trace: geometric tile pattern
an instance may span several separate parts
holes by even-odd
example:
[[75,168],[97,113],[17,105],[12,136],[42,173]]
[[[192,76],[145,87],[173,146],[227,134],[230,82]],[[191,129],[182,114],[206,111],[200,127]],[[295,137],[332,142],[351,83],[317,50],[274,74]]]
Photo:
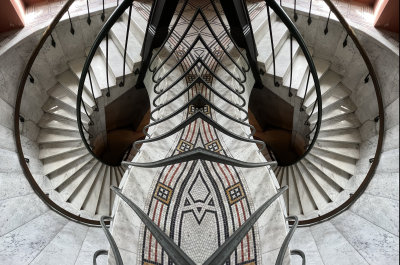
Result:
[[161,183],[157,183],[157,184],[154,195],[155,198],[164,203],[167,205],[169,205],[172,196],[173,190],[173,189]]
[[241,183],[237,183],[227,189],[226,188],[226,192],[230,205],[232,205],[234,204],[245,197],[245,194]]

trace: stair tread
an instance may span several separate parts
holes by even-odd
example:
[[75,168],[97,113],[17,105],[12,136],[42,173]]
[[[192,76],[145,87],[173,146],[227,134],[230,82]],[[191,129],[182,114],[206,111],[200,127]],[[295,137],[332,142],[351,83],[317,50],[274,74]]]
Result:
[[75,132],[66,131],[51,129],[41,129],[37,140],[38,143],[44,143],[61,142],[74,141],[81,140],[79,133]]
[[319,133],[318,138],[319,141],[324,141],[343,142],[356,143],[360,143],[362,142],[361,138],[360,133],[357,129],[344,129],[346,130],[328,131],[324,131]]
[[101,190],[103,186],[103,181],[105,180],[106,176],[106,171],[107,167],[106,165],[102,165],[101,169],[99,170],[90,187],[87,193],[87,197],[86,197],[82,206],[82,210],[83,209],[89,213],[89,214],[94,215],[96,214],[96,209],[101,201]]
[[[137,36],[137,40],[141,43],[143,43],[144,38],[146,29],[147,27],[147,22],[141,14],[140,15],[134,7],[132,10],[131,19],[131,23],[130,32]],[[123,16],[123,21],[126,25],[127,24],[129,13],[129,9],[126,9]],[[148,6],[149,10],[151,9],[151,6]],[[142,2],[143,5],[146,2]]]
[[82,141],[77,141],[75,142],[61,143],[41,144],[39,152],[39,159],[43,159],[52,157],[72,151],[85,147]]
[[[77,78],[80,79],[82,72],[86,59],[86,57],[80,57],[68,63],[70,67],[70,68]],[[93,82],[92,71],[91,73],[92,81],[90,84],[89,74],[87,74],[84,85],[85,87],[86,92],[91,94],[91,90],[93,86],[93,89],[94,97],[97,98],[102,96],[102,94],[97,84],[97,82]]]
[[[258,51],[259,53],[257,57],[257,61],[264,67],[262,68],[268,69],[272,62],[272,53],[270,35],[269,33],[264,35],[264,36],[257,45],[259,47]],[[289,32],[287,28],[283,22],[277,20],[272,24],[273,44],[274,42],[275,55],[277,54],[286,39],[289,34]]]
[[303,178],[298,168],[298,164],[296,163],[293,167],[293,178],[295,179],[300,201],[301,207],[302,205],[303,213],[304,215],[316,210],[317,210],[317,207],[315,202],[310,191]]
[[[105,59],[99,51],[96,51],[91,63],[91,69],[94,74],[96,82],[101,90],[107,89],[107,84],[106,67],[106,63]],[[116,82],[115,77],[111,71],[109,71],[109,86],[112,87],[116,85]]]
[[357,117],[352,113],[344,115],[329,120],[321,123],[321,131],[330,131],[334,130],[345,129],[358,128],[361,124]]
[[[282,46],[278,52],[277,53],[275,60],[276,64],[275,71],[276,77],[281,81],[288,70],[290,72],[290,37],[284,41],[284,42]],[[295,57],[299,49],[299,45],[295,39],[293,37],[292,46],[292,53],[293,57]],[[273,75],[274,73],[274,69],[273,64],[271,64],[267,71],[268,74]]]
[[[79,81],[72,71],[68,70],[57,76],[57,79],[60,84],[64,87],[70,91],[76,96],[77,96],[78,92],[78,87]],[[82,98],[85,103],[90,107],[93,108],[95,104],[93,100],[91,95],[89,95],[85,89],[84,89],[82,93]],[[89,109],[88,108],[89,116],[91,110]]]
[[[354,103],[349,99],[351,98],[345,98],[332,105],[331,105],[329,109],[327,109],[323,110],[322,115],[322,120],[323,122],[334,118],[337,117],[354,112],[357,108]],[[313,124],[315,123],[317,119],[317,115],[313,114],[310,118],[310,123]]]
[[359,145],[357,144],[351,143],[347,143],[327,142],[320,142],[319,143],[318,138],[314,146],[317,148],[319,148],[328,152],[355,159],[359,159],[360,157]]
[[41,118],[38,124],[40,128],[59,129],[73,131],[78,131],[78,129],[75,123],[68,119],[65,119],[57,115],[55,115],[48,113],[44,113]]
[[351,90],[349,89],[344,85],[340,82],[335,88],[331,90],[322,97],[322,105],[323,109],[324,109],[328,107],[332,104],[336,103],[336,102],[349,96],[350,96],[351,92]]
[[[109,39],[108,44],[108,61],[109,67],[117,80],[123,77],[123,57],[122,55],[115,44],[112,40],[113,39]],[[106,40],[104,39],[100,44],[100,49],[102,54],[105,59],[106,57],[106,53],[107,49],[106,44]],[[126,74],[131,73],[132,73],[132,69],[125,63]]]
[[47,175],[65,166],[66,166],[76,160],[80,159],[89,152],[84,148],[79,148],[79,149],[63,154],[56,156],[43,160],[43,170],[45,175]]
[[293,167],[289,166],[287,170],[288,170],[289,177],[288,175],[289,183],[289,190],[286,192],[289,192],[289,199],[290,197],[289,206],[289,211],[288,215],[299,215],[303,213],[302,207],[301,207],[299,195],[297,187],[297,183],[295,179],[294,178]]
[[[296,90],[298,90],[301,84],[302,80],[304,76],[307,72],[308,67],[308,63],[306,58],[302,52],[303,51],[299,51],[293,62],[293,66],[292,83],[291,87]],[[283,79],[283,85],[287,87],[291,86],[290,85],[290,68],[287,73],[285,75]]]
[[[127,63],[131,69],[135,69],[134,68],[137,64],[141,62],[142,59],[140,55],[142,45],[135,37],[130,31],[128,35],[127,56]],[[127,25],[124,24],[126,23],[120,22],[116,22],[111,29],[111,33],[115,38],[115,42],[114,42],[122,55],[124,54],[125,44],[126,39]]]
[[[263,8],[258,15],[251,20],[251,23],[253,31],[255,42],[258,43],[266,33],[267,35],[269,31],[268,25],[268,21],[267,16],[268,18],[268,12],[266,8]],[[270,15],[271,23],[273,23],[276,19],[276,14],[270,8]]]
[[101,190],[100,197],[98,204],[96,208],[96,214],[109,215],[111,214],[110,209],[110,193],[111,191],[110,186],[112,181],[111,180],[112,175],[111,173],[112,167],[108,166],[107,165],[105,172],[104,178]]
[[[329,69],[330,63],[329,61],[322,59],[313,57],[313,61],[315,66],[318,78],[320,79],[323,74]],[[297,92],[297,96],[303,98],[305,93],[308,76],[308,71],[306,71],[306,72],[301,83]],[[311,73],[310,75],[307,92],[314,86],[314,81]]]
[[330,153],[318,148],[313,149],[310,153],[316,157],[320,160],[322,160],[326,163],[331,165],[332,167],[336,168],[337,172],[343,171],[351,176],[354,175],[355,170],[356,168],[356,164],[355,166],[356,161],[353,159],[342,156],[340,156],[336,154]]
[[[328,71],[320,78],[320,85],[321,97],[327,93],[330,89],[334,89],[335,86],[340,82],[341,78],[341,76],[334,72],[330,70],[326,70]],[[306,108],[307,113],[311,113],[313,105],[317,98],[315,87],[311,87],[313,88],[309,89],[306,97],[304,101],[304,105],[307,109]]]

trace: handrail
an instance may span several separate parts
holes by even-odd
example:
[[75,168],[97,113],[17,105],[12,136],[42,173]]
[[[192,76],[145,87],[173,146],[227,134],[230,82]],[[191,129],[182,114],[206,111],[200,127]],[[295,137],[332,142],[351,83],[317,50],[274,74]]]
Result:
[[229,157],[207,150],[203,148],[198,147],[186,152],[185,152],[156,161],[148,162],[132,162],[122,161],[121,164],[130,166],[146,168],[152,168],[166,166],[178,163],[181,163],[196,160],[203,160],[240,167],[245,168],[254,168],[266,166],[277,166],[277,161],[265,162],[261,162],[255,163],[251,162],[247,162],[239,160]]
[[282,265],[283,263],[284,258],[291,239],[298,225],[298,223],[299,221],[297,216],[291,216],[284,218],[287,220],[293,220],[294,222],[289,232],[285,238],[280,249],[275,265]]
[[105,223],[106,219],[108,221],[112,221],[113,219],[113,217],[105,216],[101,216],[100,221],[102,229],[104,232],[108,241],[115,258],[116,265],[123,265],[123,263],[122,258],[116,243],[113,237],[107,227]]
[[[14,136],[16,143],[17,152],[20,164],[27,179],[35,193],[39,196],[42,201],[53,210],[69,219],[88,224],[97,226],[101,223],[97,221],[85,218],[74,214],[66,210],[55,203],[47,196],[37,183],[31,172],[25,159],[22,147],[20,134],[21,134],[19,123],[20,111],[22,98],[26,82],[30,75],[30,71],[37,56],[45,43],[63,16],[68,10],[75,0],[68,0],[60,10],[43,33],[41,38],[32,53],[26,65],[19,84],[16,99],[14,117]],[[76,112],[80,114],[80,111]],[[81,135],[84,135],[83,131]]]

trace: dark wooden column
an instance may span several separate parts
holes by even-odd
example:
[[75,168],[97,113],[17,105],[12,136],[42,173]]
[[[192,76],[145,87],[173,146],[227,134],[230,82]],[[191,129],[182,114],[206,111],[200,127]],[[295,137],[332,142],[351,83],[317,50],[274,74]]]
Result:
[[154,48],[160,47],[163,42],[168,34],[168,28],[172,19],[174,13],[178,3],[178,0],[155,0],[152,6],[149,19],[147,28],[144,39],[141,53],[142,59],[141,67],[137,81],[136,88],[144,88],[143,81],[149,65],[152,56],[152,52]]
[[246,5],[245,0],[221,0],[221,4],[230,27],[232,37],[238,46],[244,48],[246,51],[247,57],[256,82],[254,87],[263,88],[260,75],[257,63],[257,55],[258,55],[250,19]]

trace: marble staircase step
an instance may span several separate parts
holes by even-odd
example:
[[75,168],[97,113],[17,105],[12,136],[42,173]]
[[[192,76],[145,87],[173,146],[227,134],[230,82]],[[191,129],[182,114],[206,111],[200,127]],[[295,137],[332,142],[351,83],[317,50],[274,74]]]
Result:
[[52,129],[41,129],[38,137],[37,141],[39,144],[44,143],[52,143],[65,142],[81,140],[80,134],[77,132],[73,132],[60,130]]
[[[86,76],[84,87],[87,93],[93,94],[95,98],[102,96],[101,91],[97,83],[96,81],[95,83],[93,72],[90,72],[90,77],[89,79],[89,72]],[[86,59],[86,57],[81,57],[69,62],[68,64],[71,70],[75,75],[78,79],[80,79],[82,72]],[[91,77],[92,82],[89,81]],[[92,93],[92,89],[93,89],[93,93]],[[91,71],[90,67],[89,70]]]
[[289,190],[286,192],[289,192],[289,197],[290,201],[286,203],[289,205],[289,210],[288,215],[298,215],[303,214],[303,211],[302,206],[300,202],[300,193],[297,186],[297,179],[295,179],[293,171],[293,166],[286,167],[288,172]]
[[317,140],[314,146],[315,147],[323,150],[326,152],[354,159],[359,159],[360,157],[359,144],[349,143],[326,142],[321,142]]
[[344,85],[340,82],[335,88],[331,90],[323,96],[322,97],[322,108],[325,109],[334,104],[338,101],[350,96],[351,92],[351,90],[349,89]]
[[296,183],[296,188],[299,196],[299,200],[302,208],[302,214],[304,214],[312,212],[318,209],[318,208],[307,184],[304,179],[304,177],[300,172],[299,167],[297,162],[295,165],[292,165],[293,169],[292,171],[293,177]]
[[[343,156],[338,155],[336,154],[330,153],[318,148],[313,148],[313,149],[310,153],[319,159],[319,160],[323,160],[324,164],[329,164],[331,168],[335,169],[336,172],[341,172],[341,175],[345,175],[348,174],[348,178],[353,175],[354,175],[356,167],[356,160]],[[344,188],[346,186],[342,185],[340,185]]]
[[44,113],[41,118],[38,124],[40,128],[55,129],[59,129],[69,131],[73,131],[77,132],[78,130],[76,123],[68,119],[66,119],[60,116],[47,113]]
[[[97,84],[101,91],[105,90],[108,88],[107,83],[106,66],[106,62],[100,51],[98,49],[95,54],[92,60],[90,67],[93,73],[93,75]],[[109,67],[108,76],[109,77],[108,82],[110,88],[115,86],[116,85],[116,81],[115,77],[110,68]],[[90,50],[87,50],[87,55],[89,51]]]
[[307,161],[303,160],[296,164],[303,179],[305,184],[310,192],[311,196],[317,207],[317,209],[323,209],[331,200],[327,193],[325,191],[321,186],[314,178],[305,165],[306,162]]
[[[251,23],[253,31],[254,37],[256,43],[259,43],[263,37],[267,34],[269,34],[268,17],[268,13],[266,8],[264,8],[255,18],[251,20]],[[270,9],[270,13],[271,25],[276,19],[276,13],[274,12]]]
[[[347,98],[340,100],[326,108],[322,110],[322,121],[324,122],[329,120],[335,118],[351,113],[352,113],[358,109],[348,96]],[[313,114],[310,118],[309,120],[311,124],[314,124],[317,120],[317,115]]]
[[[142,47],[142,43],[137,40],[134,34],[130,32],[128,34],[128,40],[126,61],[130,68],[134,70],[139,67],[142,58],[141,58],[140,54]],[[126,34],[127,30],[127,25],[123,22],[117,22],[112,27],[110,32],[116,46],[121,54],[123,55],[125,51]]]
[[[132,10],[131,18],[130,31],[133,35],[135,35],[137,39],[140,43],[143,43],[147,26],[147,21],[145,20],[141,14],[140,15],[134,7]],[[127,9],[124,13],[122,17],[122,21],[126,26],[129,16],[129,9]]]
[[[257,59],[258,63],[262,69],[266,72],[266,71],[272,63],[273,59],[271,45],[271,41],[270,37],[269,30],[267,35],[266,33],[257,45],[258,49],[258,55]],[[272,25],[272,32],[275,56],[276,56],[278,52],[284,43],[288,36],[289,32],[283,22],[276,20]]]
[[[76,122],[76,115],[75,111],[73,111],[68,107],[67,107],[58,101],[52,98],[51,98],[46,101],[46,103],[42,106],[42,110],[52,115],[58,116],[63,119],[67,119],[73,122]],[[89,120],[87,116],[86,115],[82,115],[82,121],[86,124]]]
[[348,143],[360,143],[362,142],[360,132],[356,129],[343,129],[345,130],[326,131],[320,132],[318,136],[318,140],[321,141],[327,142],[327,141],[331,142]]
[[52,173],[58,169],[62,168],[72,162],[82,158],[82,157],[88,153],[88,152],[85,147],[83,147],[70,152],[51,157],[43,160],[43,166],[44,174],[47,175],[51,173]]
[[[108,45],[108,62],[109,68],[115,77],[116,79],[116,83],[119,84],[122,79],[123,75],[123,56],[120,52],[115,44],[112,40],[113,39],[109,38]],[[101,53],[103,56],[103,58],[106,58],[107,50],[106,40],[104,39],[100,44],[100,49]],[[132,69],[125,62],[125,74],[128,75],[132,73]]]
[[105,172],[104,178],[103,179],[100,193],[96,208],[95,214],[110,215],[111,215],[111,213],[110,208],[111,210],[112,205],[110,205],[111,201],[111,192],[110,186],[112,182],[112,167],[108,166],[107,165]]
[[[290,63],[291,65],[290,50],[291,46],[290,45],[290,37],[284,41],[284,42],[282,46],[279,51],[275,51],[277,55],[276,54],[275,63],[275,69],[276,81],[278,81],[281,85],[282,83],[283,78],[287,72],[290,72]],[[299,50],[299,45],[295,39],[293,37],[292,44],[292,58],[296,57],[297,54]],[[274,67],[272,63],[267,70],[266,73],[273,77],[274,74]]]
[[39,159],[44,159],[53,157],[58,155],[67,153],[71,151],[75,151],[76,150],[84,147],[84,145],[82,141],[74,141],[76,142],[71,142],[63,143],[65,142],[55,143],[45,144],[41,144],[39,150]]
[[[298,90],[297,89],[297,94],[300,98],[304,98],[304,95],[307,87],[307,93],[314,85],[314,81],[311,73],[310,75],[308,85],[309,86],[307,86],[308,72],[310,71],[306,71],[304,75]],[[313,61],[316,69],[318,78],[320,79],[325,73],[329,68],[330,64],[330,62],[326,60],[318,58],[313,57]]]
[[[308,64],[306,58],[302,52],[301,50],[300,50],[295,57],[293,61],[292,82],[292,83],[291,87],[295,90],[298,90],[300,86],[304,76],[308,73]],[[283,85],[289,88],[290,84],[290,66],[289,64],[289,68],[283,78]],[[310,49],[310,53],[312,52]]]
[[357,128],[361,126],[361,124],[357,117],[352,113],[348,113],[350,114],[345,114],[345,115],[330,119],[321,123],[321,127],[320,131],[332,131],[337,130],[348,129]]
[[[71,110],[71,112],[75,112],[76,108],[76,95],[75,95],[71,92],[63,87],[60,83],[58,83],[46,92],[50,95],[50,97],[57,101],[61,104],[67,108]],[[82,105],[81,109],[81,113],[84,114],[84,110]],[[86,103],[86,107],[89,108],[89,107]]]
[[[284,167],[282,171],[280,182],[279,182],[281,187],[288,185],[289,187],[289,178],[288,167]],[[289,203],[290,201],[289,192],[287,191],[282,195],[285,202],[285,206],[286,214],[289,214]]]
[[[330,70],[328,70],[320,79],[320,84],[321,98],[330,90],[335,88],[335,87],[340,81],[342,77],[336,73]],[[306,97],[304,101],[304,106],[306,107],[306,111],[308,111],[308,115],[312,110],[312,106],[316,100],[317,98],[316,90],[314,85],[311,89],[309,89]]]
[[[97,213],[97,208],[100,203],[101,200],[103,184],[104,184],[107,177],[107,170],[108,166],[104,165],[102,165],[102,166],[96,177],[94,178],[93,182],[89,188],[83,190],[87,192],[87,194],[81,208],[88,212],[89,214],[94,215]],[[107,213],[101,213],[104,214],[108,214],[108,210]]]
[[[65,88],[72,92],[75,96],[77,96],[78,90],[78,85],[79,81],[72,71],[68,70],[63,73],[57,76],[57,79],[60,84]],[[95,102],[94,102],[91,94],[90,94],[84,89],[82,93],[82,99],[90,108],[86,110],[88,111],[89,115],[91,114],[91,109],[89,109],[95,107]]]

